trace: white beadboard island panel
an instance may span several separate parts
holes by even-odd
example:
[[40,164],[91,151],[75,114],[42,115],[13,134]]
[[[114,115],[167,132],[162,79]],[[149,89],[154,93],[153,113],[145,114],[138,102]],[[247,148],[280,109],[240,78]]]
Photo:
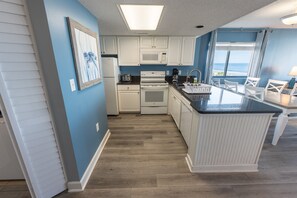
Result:
[[34,42],[30,33],[30,24],[26,9],[24,5],[25,1],[15,0],[0,0],[0,91],[12,128],[13,132],[12,136],[16,141],[20,159],[23,166],[30,191],[33,197],[52,197],[66,189],[66,180],[54,130],[51,116],[48,107],[45,90],[41,78],[40,71],[38,65],[38,58],[33,46]]
[[191,141],[186,159],[191,172],[253,172],[258,171],[258,161],[268,129],[271,119],[273,114],[200,114],[194,110],[191,134]]

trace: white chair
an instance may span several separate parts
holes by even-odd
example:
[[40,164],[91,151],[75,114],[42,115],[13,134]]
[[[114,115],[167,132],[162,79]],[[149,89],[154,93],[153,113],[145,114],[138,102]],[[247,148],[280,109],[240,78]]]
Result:
[[246,81],[245,81],[244,85],[249,85],[250,86],[257,87],[258,84],[260,80],[260,78],[251,77],[247,77]]
[[265,88],[265,91],[271,91],[278,92],[280,95],[287,84],[288,83],[287,81],[283,81],[270,79],[269,80]]
[[228,81],[229,80],[224,80],[224,85],[226,89],[233,91],[238,92],[238,82]]
[[247,96],[257,100],[263,101],[264,99],[264,93],[265,91],[264,87],[256,87],[248,85],[245,85],[245,96]]
[[220,87],[220,79],[212,79],[211,81],[211,85],[218,87]]
[[290,93],[291,96],[295,96],[297,94],[295,93],[297,90],[297,83],[295,83],[293,88]]

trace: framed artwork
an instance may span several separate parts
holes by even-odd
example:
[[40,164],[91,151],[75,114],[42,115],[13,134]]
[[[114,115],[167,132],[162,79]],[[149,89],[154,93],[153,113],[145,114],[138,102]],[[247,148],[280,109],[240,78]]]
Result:
[[99,57],[98,38],[97,33],[94,32],[75,21],[67,17],[68,29],[69,27],[71,41],[72,49],[77,77],[78,84],[79,90],[82,90],[89,87],[101,82],[102,79],[101,74],[101,70],[99,62]]

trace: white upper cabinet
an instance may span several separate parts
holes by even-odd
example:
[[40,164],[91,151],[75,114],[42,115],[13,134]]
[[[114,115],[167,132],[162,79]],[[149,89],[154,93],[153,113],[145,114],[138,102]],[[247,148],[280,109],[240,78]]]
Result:
[[139,66],[139,37],[130,37],[126,36],[128,37],[118,37],[118,56],[119,66]]
[[169,66],[173,65],[186,66],[193,66],[194,62],[195,48],[196,38],[194,37],[169,37],[168,56],[168,64]]
[[117,40],[116,36],[102,36],[100,39],[101,50],[101,54],[118,54],[117,49]]
[[183,37],[182,53],[181,56],[181,65],[193,65],[194,63],[195,48],[196,38],[194,37]]
[[146,36],[148,37],[143,36],[141,37],[140,38],[140,48],[145,49],[155,48],[160,49],[167,49],[168,47],[168,37],[162,36],[162,37]]
[[181,63],[181,57],[182,41],[182,37],[169,37],[168,55],[168,65],[180,65]]

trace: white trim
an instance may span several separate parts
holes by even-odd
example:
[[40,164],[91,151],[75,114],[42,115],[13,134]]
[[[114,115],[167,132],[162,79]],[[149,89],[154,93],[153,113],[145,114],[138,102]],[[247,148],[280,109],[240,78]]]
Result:
[[227,173],[234,172],[258,172],[258,166],[257,164],[253,164],[247,165],[246,164],[242,165],[225,165],[227,166],[221,165],[200,165],[196,167],[194,166],[193,165],[189,155],[188,154],[185,158],[188,166],[191,173],[222,173],[229,172]]
[[67,187],[68,185],[68,192],[80,192],[84,190],[89,179],[93,171],[100,156],[111,134],[109,129],[108,129],[98,148],[88,166],[85,172],[80,181],[76,181],[68,182]]

